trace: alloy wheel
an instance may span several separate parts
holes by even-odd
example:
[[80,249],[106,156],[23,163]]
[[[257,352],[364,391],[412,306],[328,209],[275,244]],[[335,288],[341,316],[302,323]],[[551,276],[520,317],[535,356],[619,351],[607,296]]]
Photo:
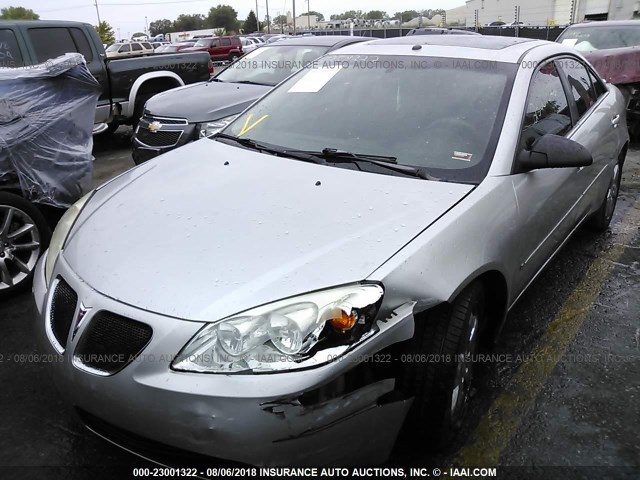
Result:
[[12,206],[0,205],[0,291],[9,289],[19,284],[29,276],[35,267],[41,252],[40,236],[34,220],[26,213],[18,208]]

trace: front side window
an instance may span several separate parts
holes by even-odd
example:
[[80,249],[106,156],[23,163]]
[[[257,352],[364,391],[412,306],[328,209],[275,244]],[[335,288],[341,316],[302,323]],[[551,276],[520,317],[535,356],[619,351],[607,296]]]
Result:
[[595,102],[596,96],[587,70],[581,62],[572,58],[564,58],[557,61],[565,73],[570,87],[570,91],[576,104],[579,118],[583,116],[587,111]]
[[479,62],[448,58],[334,54],[317,60],[283,83],[235,120],[223,133],[259,142],[307,152],[320,152],[331,149],[364,155],[375,155],[395,158],[398,164],[423,169],[439,180],[478,183],[484,178],[492,160],[517,66],[499,62]]
[[131,47],[130,44],[123,44],[119,51],[123,53],[129,52],[131,51]]
[[68,53],[79,52],[68,29],[60,27],[54,27],[50,28],[31,28],[27,30],[36,55],[37,61],[42,62]]
[[521,139],[521,148],[529,149],[538,138],[546,134],[564,135],[570,130],[572,123],[568,103],[557,68],[554,62],[548,62],[534,73],[530,86],[526,103],[525,115]]

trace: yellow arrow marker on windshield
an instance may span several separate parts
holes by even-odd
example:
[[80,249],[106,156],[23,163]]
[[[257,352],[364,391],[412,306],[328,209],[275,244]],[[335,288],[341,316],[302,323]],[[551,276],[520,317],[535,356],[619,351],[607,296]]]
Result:
[[241,130],[239,133],[239,137],[243,135],[252,129],[269,116],[268,114],[267,114],[263,116],[253,123],[249,124],[253,117],[253,114],[249,114],[247,117]]

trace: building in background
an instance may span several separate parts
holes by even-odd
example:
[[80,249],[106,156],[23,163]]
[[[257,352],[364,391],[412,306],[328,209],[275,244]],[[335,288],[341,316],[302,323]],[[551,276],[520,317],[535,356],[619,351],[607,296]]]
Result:
[[484,25],[493,22],[500,21],[510,24],[516,21],[522,22],[526,25],[564,25],[581,22],[587,20],[605,20],[628,19],[634,18],[640,7],[638,0],[538,0],[534,1],[528,0],[466,0],[466,23],[467,27],[474,27],[477,16],[478,25]]

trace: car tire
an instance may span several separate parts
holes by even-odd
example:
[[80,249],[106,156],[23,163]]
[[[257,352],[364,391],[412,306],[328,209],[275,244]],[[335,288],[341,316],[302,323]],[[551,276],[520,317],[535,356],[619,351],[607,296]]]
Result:
[[424,440],[427,447],[434,450],[445,450],[453,441],[462,426],[469,402],[473,372],[472,358],[478,347],[484,307],[484,290],[481,283],[475,282],[464,289],[451,304],[444,304],[434,308],[416,320],[414,336],[401,356],[400,391],[415,398],[405,424],[405,430],[415,439],[417,435]]
[[133,116],[131,120],[131,124],[134,130],[134,132],[144,112],[144,107],[146,103],[149,99],[155,95],[155,92],[150,94],[145,94],[141,95],[136,99],[134,109]]
[[622,156],[616,164],[608,187],[601,205],[589,220],[588,227],[592,230],[598,232],[602,232],[608,229],[614,213],[617,202],[621,181],[624,156]]
[[48,247],[51,236],[51,229],[43,214],[33,203],[15,194],[7,192],[0,192],[0,298],[5,298],[27,289],[30,285],[38,258]]
[[240,56],[237,54],[232,54],[229,58],[229,62],[232,63],[237,60]]

